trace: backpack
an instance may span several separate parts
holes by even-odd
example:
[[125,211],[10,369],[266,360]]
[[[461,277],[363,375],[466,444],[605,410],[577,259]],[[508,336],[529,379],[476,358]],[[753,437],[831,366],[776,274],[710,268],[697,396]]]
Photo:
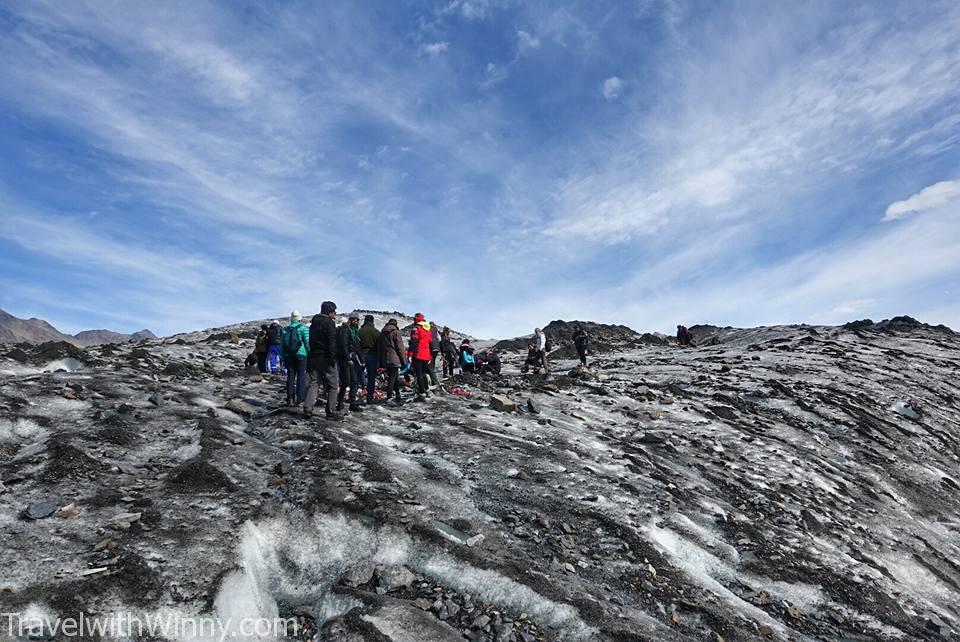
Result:
[[282,342],[282,346],[285,353],[289,355],[294,355],[298,353],[302,346],[302,343],[298,331],[298,327],[290,326],[283,330]]
[[470,365],[475,364],[475,359],[473,355],[465,350],[461,352],[461,356],[460,360],[462,365]]
[[431,341],[430,346],[431,354],[438,354],[441,350],[440,339],[439,332],[436,325],[433,325],[431,332]]
[[550,337],[547,335],[545,335],[545,347],[544,345],[545,352],[549,352],[552,351],[553,347],[552,341]]

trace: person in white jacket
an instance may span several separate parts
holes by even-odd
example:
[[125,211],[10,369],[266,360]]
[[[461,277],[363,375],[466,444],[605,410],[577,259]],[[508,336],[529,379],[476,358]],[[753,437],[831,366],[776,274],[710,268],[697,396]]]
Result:
[[539,328],[535,328],[534,336],[535,344],[535,348],[543,365],[544,371],[545,373],[549,373],[549,366],[547,356],[547,339],[545,333]]

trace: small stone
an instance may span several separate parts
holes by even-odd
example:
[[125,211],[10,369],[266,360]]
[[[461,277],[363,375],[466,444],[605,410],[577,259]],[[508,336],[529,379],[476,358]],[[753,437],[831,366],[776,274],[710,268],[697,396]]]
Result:
[[534,399],[530,398],[531,399],[527,399],[527,409],[533,414],[540,414],[541,410],[540,406]]
[[459,605],[451,599],[447,599],[442,601],[439,608],[435,609],[437,612],[437,616],[442,620],[446,620],[456,615],[460,610]]
[[484,629],[490,622],[490,617],[484,614],[482,614],[473,620],[472,625],[471,623],[472,628],[480,629]]
[[71,503],[59,508],[56,513],[57,516],[64,519],[68,519],[74,517],[79,514],[79,511],[74,503]]
[[774,635],[774,631],[772,627],[766,624],[761,624],[758,628],[759,634],[765,637],[771,637]]
[[430,600],[423,598],[418,598],[414,601],[414,605],[422,610],[426,611],[431,610],[433,604]]
[[646,431],[641,436],[639,442],[645,444],[656,445],[665,444],[667,441],[667,434],[661,431]]
[[484,535],[478,534],[467,539],[466,543],[468,547],[474,547],[480,544],[484,539]]
[[24,516],[32,520],[42,519],[51,516],[59,507],[59,502],[51,500],[47,500],[30,504],[24,512]]
[[164,399],[163,395],[159,392],[154,392],[148,399],[149,402],[155,406],[159,407],[164,403]]
[[114,548],[115,546],[113,540],[108,538],[108,539],[103,540],[96,544],[93,549],[94,552],[100,552],[105,550]]
[[340,581],[344,584],[351,587],[356,587],[368,583],[373,577],[377,565],[372,560],[362,560],[347,568],[341,576]]
[[256,407],[239,398],[229,400],[225,406],[227,410],[234,412],[243,416],[250,417],[259,413]]
[[824,528],[824,524],[821,518],[813,512],[808,509],[803,509],[801,512],[801,518],[807,529],[813,532],[821,532]]
[[652,420],[657,420],[661,419],[662,415],[661,411],[657,409],[650,411],[649,415]]
[[516,411],[518,406],[515,401],[503,395],[492,395],[490,399],[490,405],[496,410],[502,412],[512,412]]
[[396,590],[403,587],[409,586],[414,582],[416,578],[415,574],[405,567],[400,565],[392,565],[379,570],[377,574],[379,586],[388,592]]

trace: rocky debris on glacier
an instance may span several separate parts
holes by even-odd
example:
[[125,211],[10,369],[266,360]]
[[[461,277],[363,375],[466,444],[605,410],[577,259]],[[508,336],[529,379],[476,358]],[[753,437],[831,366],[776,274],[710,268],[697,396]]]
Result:
[[960,337],[947,329],[899,318],[839,327],[791,326],[749,329],[693,327],[696,347],[687,350],[592,329],[615,348],[595,355],[586,374],[557,353],[553,377],[519,375],[520,353],[505,352],[503,376],[456,375],[428,403],[372,408],[333,427],[282,407],[281,381],[242,371],[256,322],[133,345],[2,347],[0,361],[0,569],[0,611],[214,613],[226,619],[241,607],[290,618],[299,640],[950,640],[960,635],[960,388]]

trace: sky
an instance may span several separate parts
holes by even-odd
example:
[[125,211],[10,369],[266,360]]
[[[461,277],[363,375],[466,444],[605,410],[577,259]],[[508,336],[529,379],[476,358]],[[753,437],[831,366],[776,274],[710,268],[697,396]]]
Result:
[[787,323],[828,324],[903,314],[960,327],[960,2],[748,2],[656,0],[563,2],[470,0],[364,2],[270,1],[107,2],[7,0],[0,13],[0,307],[20,317],[38,316],[71,333],[91,327],[171,333],[287,314],[295,307],[309,317],[329,298],[344,312],[354,308],[424,312],[428,317],[479,337],[514,337],[559,318],[623,323],[642,331],[669,331],[679,323],[748,326]]

